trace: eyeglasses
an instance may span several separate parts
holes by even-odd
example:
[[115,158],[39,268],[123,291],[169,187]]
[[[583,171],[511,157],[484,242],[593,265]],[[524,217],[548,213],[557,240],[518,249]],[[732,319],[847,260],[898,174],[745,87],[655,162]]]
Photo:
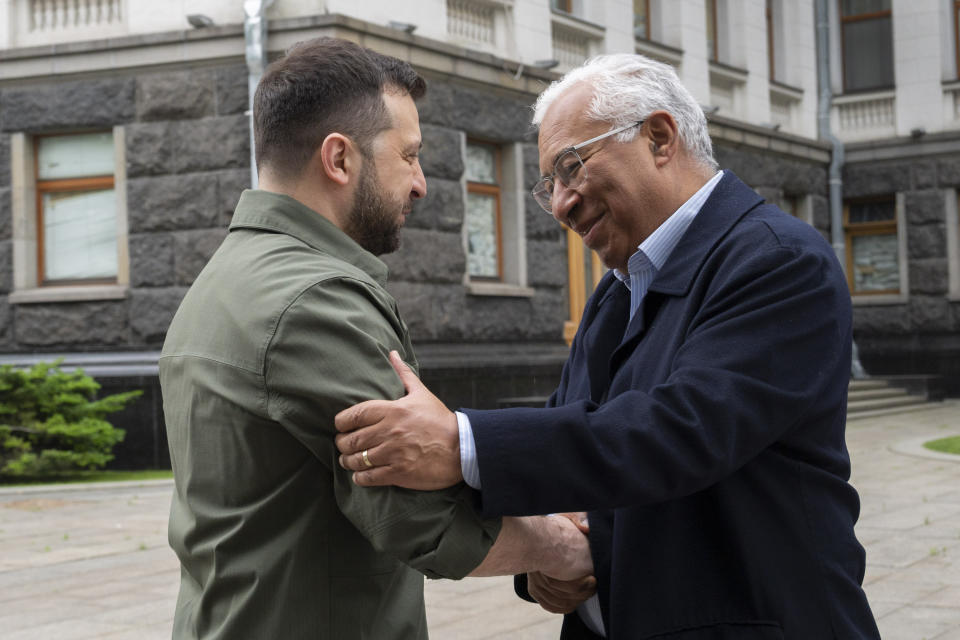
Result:
[[552,198],[555,182],[558,181],[568,188],[576,189],[587,180],[587,171],[583,161],[578,152],[584,147],[618,133],[643,124],[644,120],[640,120],[618,128],[565,149],[560,153],[554,165],[554,172],[550,175],[541,177],[531,190],[534,198],[544,211],[552,215]]

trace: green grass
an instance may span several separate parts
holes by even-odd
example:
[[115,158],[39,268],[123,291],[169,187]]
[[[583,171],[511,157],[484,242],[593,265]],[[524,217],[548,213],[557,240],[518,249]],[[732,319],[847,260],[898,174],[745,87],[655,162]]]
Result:
[[41,477],[23,478],[0,477],[0,486],[50,484],[112,482],[117,481],[138,481],[158,479],[172,479],[172,470],[145,470],[143,471],[82,471],[59,474]]
[[935,440],[924,443],[924,447],[928,449],[940,452],[960,455],[960,436],[954,436]]

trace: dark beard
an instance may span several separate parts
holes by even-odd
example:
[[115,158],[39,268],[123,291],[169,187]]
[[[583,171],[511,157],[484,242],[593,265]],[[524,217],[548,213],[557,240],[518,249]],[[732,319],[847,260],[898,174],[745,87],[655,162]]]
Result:
[[380,185],[375,177],[372,159],[368,159],[362,167],[352,209],[348,218],[345,232],[364,249],[377,256],[396,251],[400,246],[401,240],[400,233],[402,224],[400,214],[404,207],[402,203],[386,202]]

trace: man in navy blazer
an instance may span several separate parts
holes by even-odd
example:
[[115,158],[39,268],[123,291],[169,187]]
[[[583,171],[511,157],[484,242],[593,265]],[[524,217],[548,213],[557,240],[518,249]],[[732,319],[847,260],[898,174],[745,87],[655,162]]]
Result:
[[863,589],[865,554],[853,533],[860,502],[849,482],[850,466],[844,438],[846,397],[851,351],[851,304],[845,278],[832,250],[816,230],[768,204],[730,172],[717,172],[703,112],[669,67],[637,55],[611,55],[594,59],[547,88],[535,106],[542,173],[533,194],[543,208],[578,233],[610,269],[588,302],[557,388],[546,408],[450,412],[393,357],[409,395],[395,402],[373,401],[350,408],[337,417],[342,465],[354,471],[357,485],[389,484],[429,490],[465,480],[479,490],[485,515],[519,515],[586,511],[598,590],[593,596],[592,578],[562,584],[534,573],[528,576],[528,592],[550,610],[568,612],[562,638],[654,638],[661,640],[879,638]]

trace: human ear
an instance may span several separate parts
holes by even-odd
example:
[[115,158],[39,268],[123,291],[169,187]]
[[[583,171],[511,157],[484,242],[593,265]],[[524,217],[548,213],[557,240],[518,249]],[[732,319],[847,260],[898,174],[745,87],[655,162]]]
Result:
[[315,159],[319,159],[323,171],[327,178],[339,185],[345,185],[349,182],[354,166],[351,155],[353,146],[348,137],[338,133],[331,133],[323,141],[315,155]]
[[645,127],[649,141],[651,152],[658,162],[669,160],[677,151],[679,141],[676,122],[672,115],[666,111],[658,110],[648,116]]

